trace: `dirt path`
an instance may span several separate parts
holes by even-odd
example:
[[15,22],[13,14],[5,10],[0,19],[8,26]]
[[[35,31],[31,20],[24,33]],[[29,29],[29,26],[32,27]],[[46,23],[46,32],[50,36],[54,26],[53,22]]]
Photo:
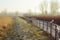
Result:
[[28,23],[24,20],[20,18],[19,20],[18,18],[19,25],[21,32],[19,33],[22,33],[21,37],[23,34],[23,39],[26,40],[50,40],[49,36],[48,38],[49,34],[47,37],[47,34],[45,33],[39,28]]

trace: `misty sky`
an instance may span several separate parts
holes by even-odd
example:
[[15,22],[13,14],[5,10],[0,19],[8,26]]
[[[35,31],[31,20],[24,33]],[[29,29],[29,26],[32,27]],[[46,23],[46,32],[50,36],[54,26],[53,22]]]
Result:
[[39,5],[42,1],[43,3],[43,0],[0,0],[0,11],[4,10],[5,9],[9,12],[19,11],[20,12],[27,12],[30,8],[32,11],[33,12],[39,12]]

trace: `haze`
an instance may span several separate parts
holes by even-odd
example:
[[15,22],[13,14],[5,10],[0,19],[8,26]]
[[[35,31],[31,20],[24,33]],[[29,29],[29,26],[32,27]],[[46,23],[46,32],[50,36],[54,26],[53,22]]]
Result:
[[39,12],[40,10],[39,9],[39,5],[42,1],[43,3],[43,0],[0,0],[0,12],[4,10],[5,9],[9,12],[13,12],[17,11],[22,12],[27,12],[30,8],[32,11],[33,12]]

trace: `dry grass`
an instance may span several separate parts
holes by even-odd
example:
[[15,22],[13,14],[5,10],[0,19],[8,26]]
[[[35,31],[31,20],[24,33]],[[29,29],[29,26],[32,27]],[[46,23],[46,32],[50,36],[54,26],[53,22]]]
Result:
[[12,21],[13,21],[12,17],[6,16],[0,16],[0,35],[1,35],[5,36],[7,31],[6,30],[12,27],[9,27],[12,25]]
[[[46,36],[44,36],[40,30],[40,28],[34,26],[24,20],[20,18],[18,21],[21,23],[19,24],[22,24],[20,28],[22,28],[23,32],[24,32],[30,35],[28,39],[28,40],[39,40],[37,39],[43,40],[47,40],[49,38]],[[26,40],[28,38],[24,39]],[[27,35],[26,34],[26,36],[27,36]],[[32,35],[32,36],[31,37],[31,35]],[[31,39],[29,39],[29,38],[30,38]]]

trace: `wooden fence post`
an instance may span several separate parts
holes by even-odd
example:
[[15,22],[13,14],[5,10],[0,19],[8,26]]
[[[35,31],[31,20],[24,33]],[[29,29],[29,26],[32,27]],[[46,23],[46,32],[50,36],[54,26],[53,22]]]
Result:
[[47,31],[48,29],[48,21],[47,23]]
[[44,29],[44,19],[43,21],[43,31]]
[[57,25],[55,25],[55,40],[59,40],[57,38]]
[[51,24],[50,27],[50,35],[52,35],[52,23],[49,24]]

